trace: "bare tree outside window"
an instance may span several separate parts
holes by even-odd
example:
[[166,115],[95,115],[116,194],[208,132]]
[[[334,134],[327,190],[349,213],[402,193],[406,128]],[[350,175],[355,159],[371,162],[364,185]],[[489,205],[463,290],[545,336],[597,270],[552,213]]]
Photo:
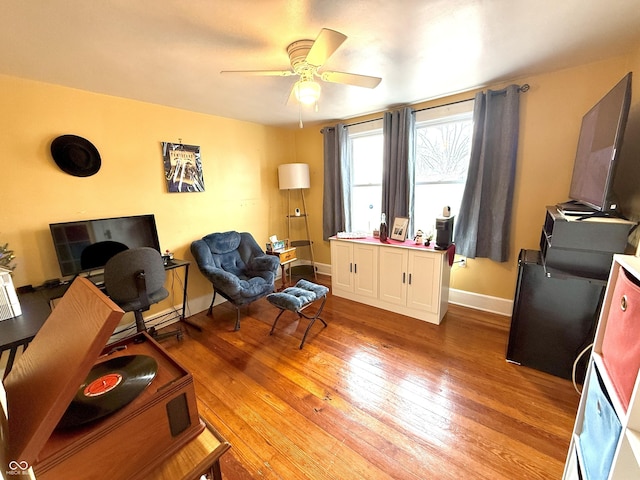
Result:
[[436,182],[465,182],[470,152],[471,123],[468,119],[462,121],[444,122],[417,128],[416,134],[416,181],[429,183]]
[[459,210],[467,175],[470,153],[472,130],[472,112],[461,115],[442,117],[434,120],[417,123],[416,131],[415,202],[413,211],[414,229],[419,229],[428,234],[434,234],[435,218],[442,216],[443,206],[449,206],[455,215]]

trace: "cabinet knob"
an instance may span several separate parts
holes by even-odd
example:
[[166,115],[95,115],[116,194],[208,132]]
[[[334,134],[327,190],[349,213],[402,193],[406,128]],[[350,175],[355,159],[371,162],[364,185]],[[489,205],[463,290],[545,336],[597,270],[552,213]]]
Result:
[[627,296],[625,295],[621,296],[620,307],[623,312],[626,311],[627,307]]

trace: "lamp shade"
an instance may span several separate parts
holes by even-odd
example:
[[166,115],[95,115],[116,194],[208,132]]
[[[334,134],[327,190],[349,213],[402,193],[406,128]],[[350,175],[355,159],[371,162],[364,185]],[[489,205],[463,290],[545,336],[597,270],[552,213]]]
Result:
[[301,163],[292,163],[288,164],[283,164],[278,167],[279,189],[283,190],[290,189],[301,189],[310,188],[309,164]]
[[310,105],[318,101],[320,95],[321,89],[319,84],[311,80],[300,81],[296,82],[295,89],[295,93],[297,100],[304,104]]

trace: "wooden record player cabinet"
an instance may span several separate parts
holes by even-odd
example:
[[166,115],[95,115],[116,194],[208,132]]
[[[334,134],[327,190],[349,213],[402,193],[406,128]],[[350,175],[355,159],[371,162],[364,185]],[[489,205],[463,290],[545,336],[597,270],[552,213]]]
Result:
[[[87,280],[78,278],[74,282],[26,351],[19,359],[4,382],[7,397],[8,435],[7,463],[12,460],[32,466],[39,480],[103,478],[128,480],[146,478],[150,472],[203,432],[204,425],[198,414],[192,376],[148,335],[140,334],[105,348],[106,342],[123,315],[123,311]],[[115,356],[141,354],[153,356],[158,364],[158,371],[153,381],[135,400],[109,416],[83,427],[67,431],[54,429],[94,364]]]

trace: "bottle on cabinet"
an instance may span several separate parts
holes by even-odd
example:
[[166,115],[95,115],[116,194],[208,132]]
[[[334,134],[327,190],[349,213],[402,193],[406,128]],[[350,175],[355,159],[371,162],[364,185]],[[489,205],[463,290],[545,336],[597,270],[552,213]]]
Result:
[[381,218],[381,222],[379,230],[379,237],[381,242],[385,242],[387,241],[388,233],[388,228],[386,222],[386,217],[385,213],[382,213]]

